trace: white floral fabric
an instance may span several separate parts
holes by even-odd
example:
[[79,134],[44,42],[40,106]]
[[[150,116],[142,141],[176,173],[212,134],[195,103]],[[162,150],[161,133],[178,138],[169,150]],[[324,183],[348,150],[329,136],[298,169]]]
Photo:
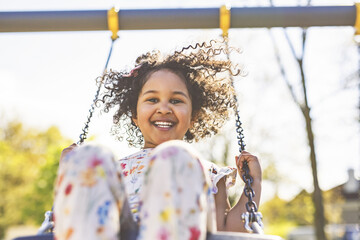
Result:
[[145,149],[115,162],[112,153],[102,148],[88,145],[82,146],[73,151],[60,163],[55,190],[54,215],[55,221],[55,236],[57,240],[74,240],[78,239],[97,240],[118,240],[121,228],[119,219],[123,208],[124,201],[128,201],[135,220],[139,226],[138,240],[162,239],[197,240],[206,239],[206,233],[215,231],[215,210],[213,194],[217,192],[216,184],[222,177],[226,177],[226,183],[229,188],[235,183],[236,169],[229,167],[219,167],[212,163],[200,159],[193,149],[187,144],[181,141],[169,141],[153,149]]
[[[152,153],[154,149],[150,148],[146,149],[143,149],[131,155],[117,161],[117,167],[118,171],[122,172],[124,178],[125,186],[127,191],[129,204],[134,217],[134,221],[139,221],[139,194],[143,185],[144,179],[144,172],[146,172],[148,168]],[[211,192],[215,195],[218,191],[217,184],[220,179],[224,177],[226,178],[225,184],[227,188],[234,186],[236,179],[237,172],[236,168],[232,167],[220,167],[214,163],[206,160],[201,160],[203,167],[208,174],[211,182]]]

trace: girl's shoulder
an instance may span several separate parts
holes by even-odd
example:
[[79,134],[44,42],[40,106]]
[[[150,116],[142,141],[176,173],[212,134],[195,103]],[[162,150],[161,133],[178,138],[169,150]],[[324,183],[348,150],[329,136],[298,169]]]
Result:
[[127,161],[135,159],[142,159],[147,158],[150,154],[152,150],[153,149],[148,148],[147,149],[143,149],[137,152],[125,157],[120,159],[119,161]]

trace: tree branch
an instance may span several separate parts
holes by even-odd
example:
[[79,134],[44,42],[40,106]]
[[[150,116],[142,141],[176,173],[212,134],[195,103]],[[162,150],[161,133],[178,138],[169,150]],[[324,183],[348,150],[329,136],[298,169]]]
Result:
[[273,44],[276,60],[279,66],[281,74],[290,92],[292,98],[297,105],[302,109],[302,106],[297,97],[289,80],[287,76],[283,65],[281,62],[281,60],[278,48],[276,42],[272,33],[270,29],[269,32],[269,34]]

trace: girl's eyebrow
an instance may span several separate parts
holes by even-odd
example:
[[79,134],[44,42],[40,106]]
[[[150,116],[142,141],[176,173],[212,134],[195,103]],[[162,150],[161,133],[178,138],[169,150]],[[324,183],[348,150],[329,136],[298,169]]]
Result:
[[153,90],[149,90],[145,92],[141,95],[151,94],[152,93],[156,93],[159,91]]
[[[183,92],[181,91],[173,91],[173,94],[176,95],[181,95],[187,98],[189,98],[189,96]],[[147,91],[142,94],[143,96],[147,94],[155,93],[159,93],[158,92],[157,90],[149,90]]]
[[183,92],[181,91],[175,91],[172,93],[176,95],[177,94],[178,94],[183,96],[187,98],[189,98],[189,96]]

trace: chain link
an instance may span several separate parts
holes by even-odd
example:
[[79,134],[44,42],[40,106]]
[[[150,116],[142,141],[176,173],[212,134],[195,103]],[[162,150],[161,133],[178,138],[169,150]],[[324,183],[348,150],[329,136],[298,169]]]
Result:
[[83,127],[82,132],[79,137],[79,141],[77,143],[78,145],[82,144],[87,137],[89,127],[89,123],[90,123],[92,117],[95,110],[96,101],[98,98],[100,91],[102,83],[102,80],[100,85],[99,83],[99,85],[92,103],[90,108],[89,111],[89,115],[87,116],[87,120],[86,120],[84,128]]
[[[240,119],[240,115],[238,110],[236,112],[236,129],[238,142],[239,148],[239,152],[241,153],[244,149],[245,151],[245,146],[246,146],[244,142],[244,136],[243,132],[242,123]],[[236,95],[235,97],[236,105],[238,105]],[[236,107],[238,108],[238,106]],[[234,88],[234,85],[233,86]]]
[[255,197],[255,193],[251,186],[253,179],[249,173],[249,169],[247,163],[245,162],[243,166],[244,175],[243,173],[242,178],[243,179],[245,183],[244,190],[244,195],[248,198],[248,202],[246,204],[246,208],[247,210],[250,214],[253,221],[253,218],[256,211],[257,213],[257,208],[256,204],[253,199]]

